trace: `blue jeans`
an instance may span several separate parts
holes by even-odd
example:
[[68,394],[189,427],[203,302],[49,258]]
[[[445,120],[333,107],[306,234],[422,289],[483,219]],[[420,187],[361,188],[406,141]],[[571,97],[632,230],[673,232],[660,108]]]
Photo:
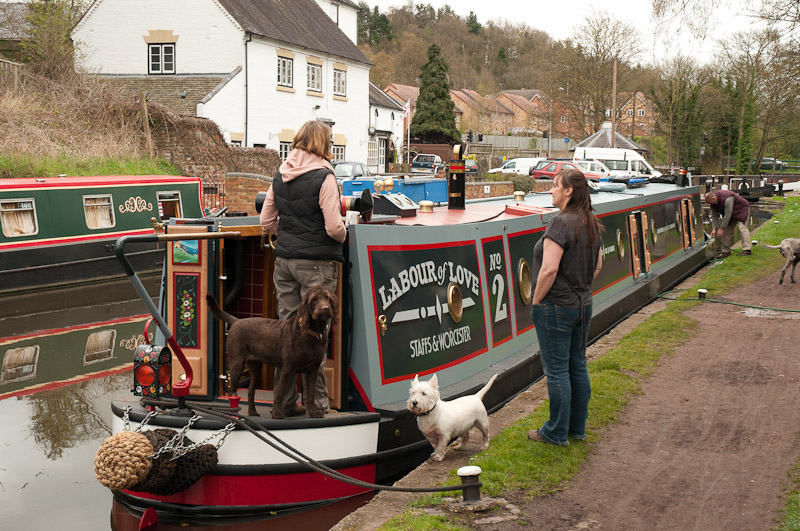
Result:
[[[585,348],[592,307],[587,305],[584,312],[585,326],[582,326],[581,312],[580,308],[566,308],[546,302],[531,307],[531,317],[537,333],[544,373],[546,377],[550,403],[550,418],[538,430],[541,437],[551,444],[564,446],[568,444],[568,436],[584,440],[586,435],[585,429],[591,390],[585,355]],[[585,335],[582,342],[581,335],[585,330]]]

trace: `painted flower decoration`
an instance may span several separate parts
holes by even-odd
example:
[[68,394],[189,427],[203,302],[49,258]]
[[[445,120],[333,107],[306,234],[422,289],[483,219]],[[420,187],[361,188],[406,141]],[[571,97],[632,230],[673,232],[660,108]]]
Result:
[[194,318],[195,312],[194,301],[190,293],[185,289],[182,294],[180,303],[182,307],[181,316],[181,320],[184,326],[189,326]]

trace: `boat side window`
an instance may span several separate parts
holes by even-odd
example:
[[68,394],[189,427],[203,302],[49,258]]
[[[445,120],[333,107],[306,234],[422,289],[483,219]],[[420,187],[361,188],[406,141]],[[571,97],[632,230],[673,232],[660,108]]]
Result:
[[180,192],[158,192],[157,196],[158,200],[159,214],[162,222],[169,219],[182,217],[181,203],[180,196]]
[[0,224],[2,228],[3,235],[7,237],[17,237],[30,235],[34,235],[38,233],[38,225],[34,198],[28,199],[19,199],[0,201]]
[[113,353],[116,335],[116,329],[104,330],[92,333],[87,340],[83,363],[87,365],[113,358]]
[[111,194],[108,195],[84,196],[83,200],[86,223],[89,229],[99,229],[113,227],[115,226],[115,220]]
[[39,351],[39,345],[33,345],[31,346],[9,349],[5,352],[0,373],[0,384],[31,379],[35,378]]

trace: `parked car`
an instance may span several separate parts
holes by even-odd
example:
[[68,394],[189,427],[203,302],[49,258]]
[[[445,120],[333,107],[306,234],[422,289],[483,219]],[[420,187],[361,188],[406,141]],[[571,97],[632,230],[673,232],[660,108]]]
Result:
[[579,166],[584,173],[588,178],[592,178],[596,175],[598,179],[603,178],[609,178],[611,174],[609,168],[602,163],[598,161],[583,160],[573,161],[578,166]]
[[501,173],[529,174],[531,169],[532,168],[545,159],[540,157],[534,158],[516,158],[506,161],[501,167],[488,170],[488,174]]
[[331,163],[334,168],[334,172],[337,182],[341,182],[347,180],[366,178],[371,177],[371,173],[365,164],[358,162],[343,161]]
[[465,172],[466,176],[477,177],[479,173],[479,167],[477,161],[472,159],[465,159]]
[[617,148],[575,147],[573,160],[599,160],[609,169],[612,177],[640,177],[649,178],[662,176],[661,172],[655,169],[646,161],[642,155],[634,150]]
[[436,174],[445,165],[439,155],[433,154],[419,153],[413,160],[411,164],[411,172],[417,172],[432,173]]
[[[769,157],[762,158],[759,167],[761,171],[783,171],[787,169],[788,163],[784,162],[780,160]],[[755,160],[753,160],[751,164],[755,165]]]
[[585,172],[575,163],[571,161],[561,161],[547,160],[539,163],[536,167],[532,169],[530,175],[535,178],[544,179],[553,179],[560,171],[574,169],[580,171],[584,174],[586,178],[597,182],[601,178],[600,174]]

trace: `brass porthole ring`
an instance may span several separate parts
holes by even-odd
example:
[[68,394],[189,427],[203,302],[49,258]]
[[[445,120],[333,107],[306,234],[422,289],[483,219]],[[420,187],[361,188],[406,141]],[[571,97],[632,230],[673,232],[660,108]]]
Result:
[[455,282],[450,282],[447,291],[447,300],[448,308],[451,318],[455,323],[459,323],[463,316],[463,304],[460,289]]
[[652,244],[656,244],[658,240],[658,236],[655,225],[654,219],[650,219],[650,230],[651,240]]
[[616,248],[619,260],[622,261],[624,257],[625,253],[625,249],[622,237],[622,231],[618,229],[616,232]]
[[532,283],[530,267],[526,259],[523,258],[519,260],[518,267],[518,273],[519,293],[523,304],[527,305],[530,303],[532,295]]

